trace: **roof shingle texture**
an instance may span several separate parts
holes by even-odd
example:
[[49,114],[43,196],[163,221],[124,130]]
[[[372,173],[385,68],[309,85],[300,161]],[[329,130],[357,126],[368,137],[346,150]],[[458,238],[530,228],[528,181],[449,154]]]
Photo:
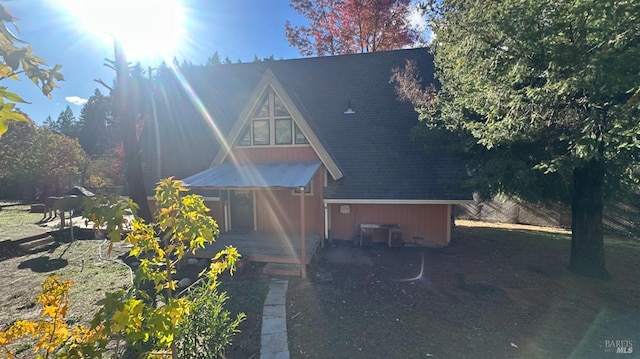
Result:
[[[345,176],[341,179],[329,181],[323,197],[330,199],[438,200],[471,200],[471,194],[457,190],[450,186],[466,176],[463,162],[450,154],[424,150],[424,144],[412,141],[411,129],[420,123],[411,103],[400,102],[390,81],[393,68],[403,67],[407,60],[415,61],[425,84],[433,83],[433,59],[427,48],[339,56],[213,66],[185,69],[182,76],[165,75],[158,78],[155,116],[145,124],[143,140],[148,176],[154,180],[171,175],[182,178],[192,175],[207,168],[220,148],[220,136],[227,135],[267,68],[271,70]],[[354,110],[354,114],[344,114],[348,107]]]

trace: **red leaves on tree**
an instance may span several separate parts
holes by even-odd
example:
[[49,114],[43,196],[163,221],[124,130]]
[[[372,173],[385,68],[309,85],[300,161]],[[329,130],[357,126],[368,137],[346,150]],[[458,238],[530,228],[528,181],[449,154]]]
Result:
[[301,54],[307,56],[315,54],[319,56],[380,51],[403,48],[417,43],[421,38],[420,32],[410,25],[411,0],[291,0],[291,7],[310,21],[310,26],[293,26],[288,20],[285,25],[287,38],[290,44],[298,48]]
[[[115,160],[111,167],[109,172],[112,178],[119,182],[120,182],[124,174],[124,167],[125,155],[126,155],[123,142],[120,142],[114,149]],[[139,141],[139,139],[144,125],[144,121],[141,120],[136,123],[136,136]]]

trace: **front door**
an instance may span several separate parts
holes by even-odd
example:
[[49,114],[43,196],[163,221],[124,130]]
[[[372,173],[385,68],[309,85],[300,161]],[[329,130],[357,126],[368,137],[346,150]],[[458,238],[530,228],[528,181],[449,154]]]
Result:
[[231,230],[254,230],[254,213],[253,192],[249,190],[229,190],[230,210],[230,218]]

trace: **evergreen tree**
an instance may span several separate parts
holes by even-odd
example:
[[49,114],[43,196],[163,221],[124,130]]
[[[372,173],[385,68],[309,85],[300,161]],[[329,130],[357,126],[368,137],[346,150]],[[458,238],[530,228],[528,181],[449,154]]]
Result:
[[610,198],[618,188],[638,187],[637,165],[640,154],[640,110],[635,92],[640,84],[640,1],[587,0],[567,1],[545,0],[489,0],[480,2],[468,0],[433,0],[428,8],[435,38],[433,46],[439,90],[434,84],[422,90],[417,84],[420,78],[411,65],[394,75],[401,96],[414,102],[426,126],[457,134],[475,161],[469,163],[473,174],[494,193],[498,192],[542,199],[561,199],[572,206],[572,242],[569,268],[577,273],[595,276],[606,276],[602,221],[604,198]]
[[215,51],[213,55],[207,59],[206,65],[218,65],[222,63],[219,56],[218,51]]
[[61,112],[56,120],[52,121],[50,116],[45,120],[44,125],[54,132],[58,134],[65,135],[72,138],[77,138],[80,127],[80,123],[76,118],[71,108],[67,105],[64,111]]
[[113,137],[114,127],[111,115],[111,101],[109,97],[104,95],[97,89],[82,108],[80,115],[80,129],[78,139],[82,147],[89,156],[104,155],[115,146]]

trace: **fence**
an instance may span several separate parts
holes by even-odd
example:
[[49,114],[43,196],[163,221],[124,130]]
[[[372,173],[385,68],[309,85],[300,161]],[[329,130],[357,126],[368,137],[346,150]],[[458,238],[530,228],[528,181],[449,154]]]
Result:
[[[457,205],[454,209],[456,218],[491,222],[525,224],[571,229],[571,212],[570,207],[560,204],[547,204],[526,202],[510,198],[512,199],[495,199],[491,201],[485,201],[464,205]],[[603,225],[605,232],[610,233],[634,236],[640,236],[640,207],[635,204],[622,202],[606,203],[603,215]],[[638,203],[630,199],[628,202]]]

